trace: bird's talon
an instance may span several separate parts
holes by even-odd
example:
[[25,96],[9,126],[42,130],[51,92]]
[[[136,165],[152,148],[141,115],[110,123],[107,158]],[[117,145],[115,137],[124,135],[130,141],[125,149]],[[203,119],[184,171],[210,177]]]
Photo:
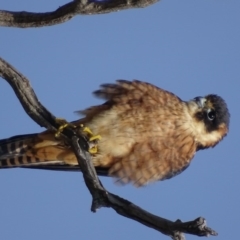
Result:
[[97,146],[94,146],[90,148],[89,149],[88,151],[90,152],[88,153],[95,154],[98,152]]
[[64,119],[60,118],[56,118],[56,121],[59,125],[60,123],[60,126],[55,134],[55,137],[58,138],[64,129],[65,128],[70,126],[71,127],[76,128],[76,126],[70,123],[69,123]]
[[55,137],[58,138],[63,130],[65,128],[70,124],[66,123],[60,126],[55,134]]
[[[92,131],[87,127],[84,127],[83,131],[87,133],[91,136],[93,135]],[[83,128],[83,125],[82,126]]]
[[[91,128],[85,127],[83,128],[83,132],[86,132],[89,136],[89,141],[92,142],[90,141],[100,140],[101,138],[101,136],[99,135],[94,135],[92,131],[89,129]],[[83,125],[80,126],[83,127]]]
[[100,135],[96,135],[91,137],[90,136],[89,141],[101,140],[101,136]]
[[[83,124],[82,124],[79,126],[83,128],[83,132],[87,133],[89,137],[89,142],[93,142],[97,140],[97,141],[101,139],[101,136],[99,135],[94,135],[92,131],[91,132],[90,128],[86,127],[85,128]],[[96,143],[93,143],[91,147],[90,146],[89,151],[91,154],[95,154],[99,151],[98,150]]]

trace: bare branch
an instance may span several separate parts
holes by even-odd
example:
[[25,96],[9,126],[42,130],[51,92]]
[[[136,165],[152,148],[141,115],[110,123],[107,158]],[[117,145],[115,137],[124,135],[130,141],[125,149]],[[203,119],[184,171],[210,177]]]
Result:
[[35,13],[23,11],[19,12],[8,11],[0,10],[0,26],[15,27],[24,28],[49,26],[62,23],[68,21],[73,17],[77,15],[87,15],[108,13],[133,8],[143,8],[155,3],[160,0],[101,0],[75,0],[60,7],[56,10],[51,12],[41,13]]
[[[71,145],[73,150],[75,153],[82,171],[85,182],[92,196],[92,205],[91,209],[94,213],[98,208],[105,207],[109,207],[115,210],[119,214],[123,216],[134,220],[144,225],[154,229],[164,234],[169,236],[174,240],[185,240],[184,233],[200,236],[218,235],[215,231],[207,227],[205,219],[201,217],[189,222],[182,222],[178,220],[175,222],[159,217],[148,212],[128,201],[105,190],[98,177],[92,163],[90,154],[87,152],[88,144],[85,138],[78,133],[77,129],[68,128],[64,128],[62,135]],[[59,128],[59,122],[57,122],[55,116],[50,113],[38,100],[26,77],[25,77],[4,60],[0,58],[0,76],[8,82],[14,90],[27,114],[35,121],[42,126],[54,131]]]

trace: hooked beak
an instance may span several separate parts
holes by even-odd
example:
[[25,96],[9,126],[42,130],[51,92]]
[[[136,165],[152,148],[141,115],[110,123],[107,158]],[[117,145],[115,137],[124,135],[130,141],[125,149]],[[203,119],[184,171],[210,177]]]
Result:
[[197,97],[193,99],[195,100],[195,101],[200,108],[203,108],[204,107],[206,102],[206,98],[202,97]]

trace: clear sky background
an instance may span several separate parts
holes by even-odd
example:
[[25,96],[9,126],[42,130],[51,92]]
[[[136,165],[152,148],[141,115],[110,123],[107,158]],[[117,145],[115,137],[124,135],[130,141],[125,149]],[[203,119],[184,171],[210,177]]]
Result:
[[[137,189],[130,185],[122,187],[116,186],[111,178],[100,178],[108,190],[131,201],[154,214],[173,220],[189,221],[201,216],[205,217],[209,226],[218,232],[219,236],[210,238],[218,240],[237,239],[239,235],[240,209],[239,177],[240,159],[239,149],[240,99],[239,95],[240,85],[240,0],[163,0],[145,9],[136,9],[101,15],[76,17],[64,24],[49,27],[30,29],[0,28],[0,56],[8,61],[29,79],[40,101],[57,116],[74,121],[78,116],[73,112],[102,102],[90,94],[103,83],[110,83],[118,79],[137,79],[147,81],[176,94],[185,101],[194,97],[214,93],[223,97],[227,102],[231,115],[230,134],[215,148],[198,152],[188,169],[175,178]],[[0,239],[9,240],[55,240],[103,239],[107,240],[154,239],[171,239],[156,231],[120,216],[110,209],[102,209],[95,213],[90,212],[91,198],[85,186],[81,173],[71,173],[16,169],[0,171],[1,190],[0,195]],[[22,108],[11,88],[5,81],[0,80],[0,139],[15,135],[39,132],[44,130],[29,118]],[[7,10],[42,12],[54,10],[68,1],[58,0],[30,0],[0,0],[0,8]],[[199,239],[195,236],[186,235],[188,240]]]

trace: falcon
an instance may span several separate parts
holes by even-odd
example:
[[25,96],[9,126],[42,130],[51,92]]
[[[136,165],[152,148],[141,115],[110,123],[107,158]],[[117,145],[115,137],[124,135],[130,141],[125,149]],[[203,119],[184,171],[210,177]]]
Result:
[[[211,94],[201,97],[196,97],[189,101],[184,101],[172,93],[145,82],[136,80],[132,81],[119,80],[114,84],[103,84],[100,89],[92,93],[97,97],[103,98],[106,102],[101,105],[93,106],[80,112],[84,117],[70,124],[78,127],[82,126],[83,132],[93,144],[89,149],[97,174],[105,176],[112,176],[122,183],[131,183],[138,187],[160,180],[168,179],[180,173],[188,167],[196,152],[216,145],[228,134],[230,115],[226,103],[219,95]],[[15,136],[7,139],[0,140],[0,169],[17,167],[28,168],[73,171],[80,170],[77,160],[70,146],[59,136],[61,128],[57,133],[49,130],[39,133]]]

